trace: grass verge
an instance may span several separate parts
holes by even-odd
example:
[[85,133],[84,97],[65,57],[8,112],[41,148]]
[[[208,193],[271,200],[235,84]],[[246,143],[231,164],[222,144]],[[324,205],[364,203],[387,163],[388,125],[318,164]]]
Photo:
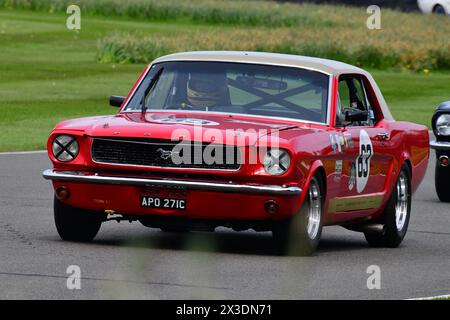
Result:
[[[0,151],[33,150],[45,148],[47,137],[54,125],[60,120],[77,117],[102,114],[112,114],[116,111],[106,103],[110,94],[126,95],[145,64],[129,64],[107,63],[101,64],[96,61],[98,40],[112,33],[122,32],[131,33],[138,31],[150,35],[157,35],[164,38],[176,38],[181,31],[187,34],[214,32],[232,32],[236,28],[226,25],[213,26],[193,24],[189,21],[175,22],[147,22],[124,18],[106,18],[99,16],[83,16],[81,32],[68,31],[65,27],[66,14],[57,12],[48,13],[9,9],[0,11],[0,42],[2,46],[0,53],[0,121]],[[450,72],[431,72],[427,74],[405,70],[370,70],[379,84],[394,115],[397,119],[417,122],[429,125],[432,113],[437,104],[449,99]]]

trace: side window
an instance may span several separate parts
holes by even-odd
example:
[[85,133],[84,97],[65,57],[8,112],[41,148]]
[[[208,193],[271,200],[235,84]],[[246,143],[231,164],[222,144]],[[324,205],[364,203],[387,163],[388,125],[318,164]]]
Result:
[[362,110],[369,111],[368,104],[364,87],[361,79],[358,79],[354,78],[353,80],[352,78],[353,85],[355,89],[356,101],[357,108],[361,109]]
[[[367,98],[366,91],[361,76],[355,75],[344,75],[340,77],[338,87],[338,109],[336,115],[336,126],[368,126],[373,125],[373,113]],[[357,109],[363,111],[367,111],[369,115],[367,121],[349,123],[345,121],[345,115],[346,109]]]
[[347,84],[346,81],[339,81],[339,88],[338,88],[340,104],[342,108],[349,108],[350,106],[350,102],[349,89]]

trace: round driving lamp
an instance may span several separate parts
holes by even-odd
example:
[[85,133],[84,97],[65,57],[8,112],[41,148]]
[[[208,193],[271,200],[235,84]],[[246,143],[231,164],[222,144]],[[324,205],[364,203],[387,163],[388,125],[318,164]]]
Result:
[[285,173],[289,169],[291,161],[289,153],[285,150],[281,149],[271,149],[266,152],[264,158],[263,163],[265,171],[271,175],[277,176]]
[[58,135],[54,140],[52,144],[52,152],[54,157],[59,161],[63,162],[67,162],[71,161],[75,159],[79,152],[79,145],[74,136],[66,135]]
[[435,126],[437,133],[441,134],[439,135],[449,136],[450,134],[450,114],[442,114],[436,118]]

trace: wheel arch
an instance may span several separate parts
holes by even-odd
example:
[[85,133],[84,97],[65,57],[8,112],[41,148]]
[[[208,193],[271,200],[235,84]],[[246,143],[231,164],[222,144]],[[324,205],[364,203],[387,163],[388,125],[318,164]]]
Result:
[[396,182],[398,178],[403,167],[406,165],[408,169],[410,184],[412,184],[413,174],[413,166],[409,156],[406,152],[403,152],[398,162],[398,166],[395,170],[395,166],[393,167],[393,171],[390,172],[396,174],[392,174],[392,179],[390,179],[389,189],[389,195],[390,193],[391,195],[394,190]]
[[303,190],[301,198],[301,200],[302,204],[304,200],[306,195],[306,191],[309,187],[312,178],[317,174],[319,174],[321,178],[321,188],[322,194],[324,201],[325,201],[327,193],[327,177],[324,165],[321,160],[315,160],[312,164],[304,184],[303,186]]
[[403,161],[403,162],[400,167],[400,169],[405,165],[407,166],[409,171],[410,179],[412,179],[412,175],[413,173],[412,168],[413,170],[411,160],[409,158],[405,158]]
[[399,175],[403,167],[406,166],[408,170],[409,179],[408,184],[409,182],[409,187],[411,191],[411,195],[413,192],[412,188],[413,186],[413,169],[411,161],[409,158],[405,158],[403,161],[402,165],[400,166],[399,171],[397,175],[397,177],[395,181],[397,181]]
[[317,168],[313,176],[317,174],[319,175],[321,179],[321,182],[322,194],[325,199],[327,192],[327,181],[326,174],[325,170],[323,166],[321,166]]
[[428,159],[426,162],[427,165],[423,169],[423,165],[418,163],[414,163],[414,159],[411,158],[410,154],[404,152],[398,164],[398,168],[395,175],[393,178],[391,187],[394,188],[395,182],[396,182],[402,168],[405,166],[408,168],[409,179],[410,187],[413,193],[415,193],[423,179],[424,174],[425,175],[428,164]]

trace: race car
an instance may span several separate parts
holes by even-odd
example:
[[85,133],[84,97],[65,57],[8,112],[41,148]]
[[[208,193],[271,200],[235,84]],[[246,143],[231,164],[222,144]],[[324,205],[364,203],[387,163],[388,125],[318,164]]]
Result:
[[54,189],[54,217],[57,230],[62,239],[74,241],[90,241],[96,236],[103,221],[111,220],[137,220],[145,226],[175,232],[197,230],[213,231],[220,226],[240,230],[272,231],[276,252],[295,255],[310,255],[317,249],[323,226],[340,225],[348,229],[362,232],[371,246],[398,247],[407,232],[411,209],[411,197],[423,179],[429,158],[429,136],[427,128],[421,125],[394,120],[379,88],[370,74],[362,69],[337,61],[292,55],[249,52],[205,51],[172,54],[156,59],[144,70],[127,97],[110,96],[110,104],[121,108],[116,115],[98,116],[64,121],[56,125],[48,140],[48,154],[54,167],[43,172],[44,178],[52,181]]
[[433,13],[439,15],[450,15],[450,0],[418,0],[418,5],[420,10],[424,13]]
[[450,149],[450,100],[439,105],[432,118],[432,126],[436,139],[430,142],[431,148],[436,150],[436,155],[435,182],[435,186],[438,197],[442,202],[450,202],[450,169],[449,165]]

